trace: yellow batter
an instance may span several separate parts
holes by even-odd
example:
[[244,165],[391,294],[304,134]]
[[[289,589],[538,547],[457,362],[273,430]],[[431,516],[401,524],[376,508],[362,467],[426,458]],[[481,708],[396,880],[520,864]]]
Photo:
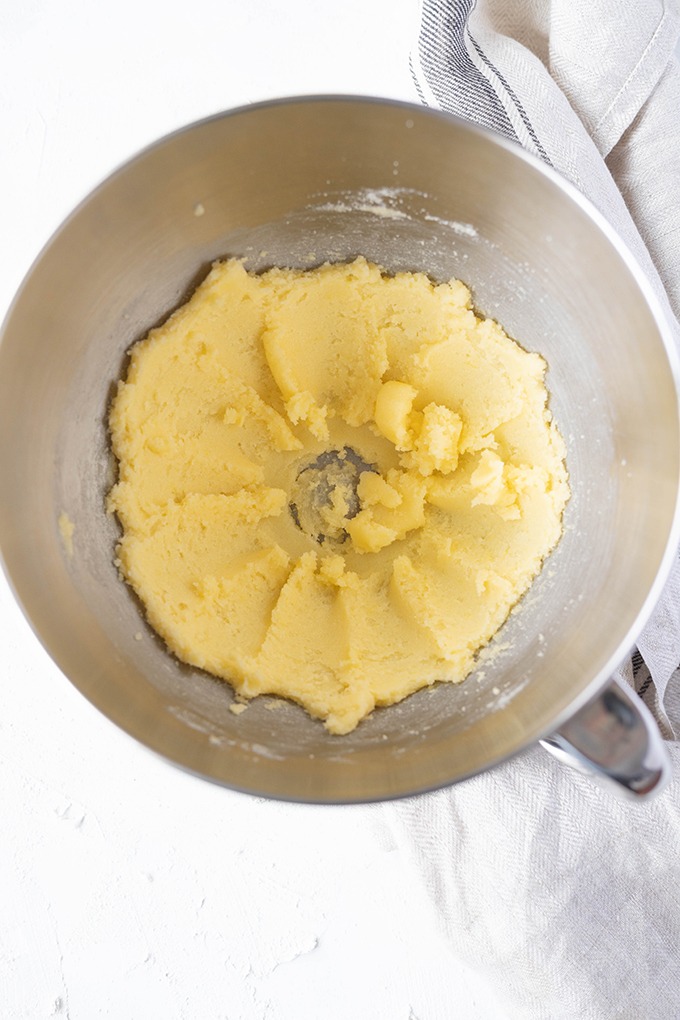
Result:
[[543,360],[510,340],[497,323],[475,316],[466,286],[456,280],[436,286],[423,274],[402,273],[390,278],[361,258],[348,265],[327,265],[309,272],[275,269],[259,276],[248,274],[237,260],[217,264],[187,304],[132,349],[130,368],[114,399],[109,423],[120,476],[108,499],[124,530],[118,551],[119,569],[145,605],[149,621],[179,658],[228,680],[244,700],[268,692],[294,699],[333,733],[347,733],[377,705],[389,705],[438,680],[460,681],[531,582],[561,534],[561,515],[568,496],[563,442],[547,411]]

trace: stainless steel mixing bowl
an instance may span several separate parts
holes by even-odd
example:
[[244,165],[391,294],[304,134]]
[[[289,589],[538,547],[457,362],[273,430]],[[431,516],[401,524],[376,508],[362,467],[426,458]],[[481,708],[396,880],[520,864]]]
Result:
[[[504,759],[563,725],[567,747],[579,720],[611,752],[607,731],[634,716],[640,761],[655,752],[633,706],[611,693],[577,714],[600,690],[635,638],[656,599],[672,553],[680,465],[676,366],[666,327],[640,270],[602,218],[573,188],[511,144],[438,112],[393,102],[334,97],[285,101],[239,109],[188,127],[143,151],[99,186],[66,221],[33,265],[6,319],[0,352],[0,537],[8,576],[36,633],[63,672],[106,715],[136,738],[182,767],[235,788],[275,797],[330,802],[386,798],[450,784]],[[548,360],[553,412],[567,441],[572,490],[563,539],[518,611],[511,616],[476,673],[460,686],[440,685],[374,714],[347,737],[332,737],[294,705],[257,700],[240,717],[230,713],[231,688],[176,661],[144,623],[140,607],[112,565],[118,525],[104,511],[104,496],[115,476],[106,435],[107,405],[131,344],[183,302],[217,256],[247,256],[249,267],[302,266],[350,258],[360,253],[391,270],[422,269],[441,280],[455,275],[471,285],[476,306]],[[69,557],[57,526],[62,511],[74,522],[73,555]]]

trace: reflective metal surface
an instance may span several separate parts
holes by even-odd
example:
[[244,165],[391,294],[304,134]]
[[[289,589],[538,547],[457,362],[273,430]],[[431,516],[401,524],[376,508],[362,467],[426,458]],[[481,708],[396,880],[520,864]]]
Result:
[[[116,723],[165,757],[203,776],[258,794],[313,801],[354,801],[403,795],[453,782],[507,757],[555,729],[593,696],[625,653],[654,603],[667,568],[678,493],[679,460],[677,391],[663,324],[634,263],[597,214],[569,187],[510,144],[425,108],[371,100],[332,98],[257,105],[194,125],[155,144],[111,176],[73,214],[34,264],[6,320],[0,353],[0,539],[8,576],[39,638],[74,685]],[[305,266],[360,254],[393,269],[422,269],[441,279],[456,275],[471,284],[476,306],[548,360],[552,408],[567,442],[572,491],[562,542],[518,611],[512,615],[475,674],[459,687],[442,685],[375,714],[346,737],[332,737],[294,705],[255,702],[238,718],[229,711],[229,687],[174,660],[144,623],[138,603],[119,579],[112,561],[118,525],[104,512],[104,495],[113,477],[105,426],[107,405],[131,344],[182,302],[218,256],[247,256],[252,269],[275,264]],[[72,558],[63,548],[56,520],[63,511],[75,523]]]
[[646,798],[659,793],[666,787],[671,775],[671,763],[669,754],[654,719],[637,695],[617,681],[613,681],[591,702],[582,708],[563,724],[560,731],[541,741],[544,748],[562,761],[578,769],[595,775],[611,784],[622,793],[636,799]]

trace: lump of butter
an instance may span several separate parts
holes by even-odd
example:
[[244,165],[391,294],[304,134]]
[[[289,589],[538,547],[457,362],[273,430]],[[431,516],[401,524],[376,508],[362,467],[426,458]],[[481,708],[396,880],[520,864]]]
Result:
[[374,416],[375,427],[382,435],[393,443],[397,451],[411,454],[401,458],[401,463],[408,468],[413,468],[425,477],[436,471],[447,473],[454,471],[458,462],[462,423],[460,416],[448,406],[430,402],[421,410],[413,410],[419,392],[412,386],[399,380],[389,380],[383,384],[377,395]]

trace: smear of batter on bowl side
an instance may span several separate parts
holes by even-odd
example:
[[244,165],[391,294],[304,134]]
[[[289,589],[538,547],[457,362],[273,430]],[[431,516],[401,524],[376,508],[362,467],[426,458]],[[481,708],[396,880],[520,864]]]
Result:
[[473,313],[469,290],[457,280],[437,285],[420,272],[389,275],[360,257],[351,264],[326,265],[311,271],[277,269],[250,275],[237,259],[217,264],[187,303],[132,349],[129,369],[111,406],[110,429],[120,475],[108,498],[123,527],[117,560],[121,573],[143,602],[150,623],[180,659],[229,681],[243,700],[266,692],[293,699],[338,735],[351,731],[376,705],[390,705],[436,680],[461,681],[532,581],[561,535],[561,515],[569,494],[564,445],[547,408],[544,361],[509,339],[500,326]]
[[72,559],[74,552],[73,536],[75,531],[75,525],[66,512],[62,511],[59,516],[57,523],[63,547],[68,557]]

